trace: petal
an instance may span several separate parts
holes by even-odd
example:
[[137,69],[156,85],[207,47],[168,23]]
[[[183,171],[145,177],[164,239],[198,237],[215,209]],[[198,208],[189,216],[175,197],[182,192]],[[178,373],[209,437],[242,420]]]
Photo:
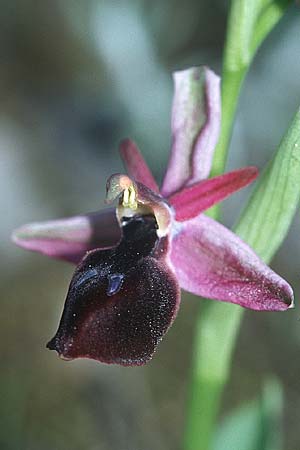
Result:
[[172,112],[172,142],[170,159],[164,179],[161,191],[164,196],[169,196],[183,187],[199,181],[207,177],[210,171],[214,150],[219,136],[221,108],[220,91],[220,78],[206,67],[197,67],[174,73],[175,89]]
[[[157,238],[150,222],[148,230],[150,234],[146,240],[142,235],[140,240],[132,239],[132,232],[125,231],[121,244],[114,249],[101,251],[95,250],[87,255],[76,270],[71,282],[59,328],[55,336],[48,344],[48,348],[57,351],[61,357],[68,359],[81,357],[94,359],[105,363],[127,365],[141,365],[146,363],[152,356],[158,343],[173,321],[177,312],[180,298],[179,287],[173,273],[164,262],[164,258],[156,259],[151,255]],[[128,227],[137,227],[135,232],[140,233],[138,227],[144,230],[144,218],[129,219]]]
[[78,263],[88,250],[99,248],[109,248],[118,244],[121,238],[121,230],[116,216],[116,212],[115,208],[108,208],[101,211],[87,214],[86,215],[44,222],[27,224],[14,231],[12,239],[16,244],[23,248],[41,253],[51,257],[68,261],[74,263]]
[[149,168],[136,145],[131,139],[125,139],[121,141],[119,149],[123,162],[129,176],[133,178],[134,180],[143,184],[155,192],[159,192],[159,189],[155,180]]
[[177,277],[182,288],[197,295],[230,302],[255,310],[267,310],[274,311],[285,310],[293,305],[293,293],[289,284],[275,273],[259,259],[252,249],[233,233],[224,226],[204,215],[180,224],[180,230],[174,237],[172,243],[171,260],[175,268]]
[[258,170],[254,167],[248,167],[230,172],[210,179],[204,180],[182,190],[168,198],[168,202],[174,207],[176,214],[176,220],[180,221],[184,221],[195,217],[215,204],[223,200],[233,193],[252,182],[258,175]]

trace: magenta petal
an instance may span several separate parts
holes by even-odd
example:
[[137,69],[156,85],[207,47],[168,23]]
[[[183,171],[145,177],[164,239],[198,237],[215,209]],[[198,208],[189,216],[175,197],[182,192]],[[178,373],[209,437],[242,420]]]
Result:
[[74,263],[78,263],[88,250],[99,248],[109,248],[116,245],[121,240],[121,230],[116,216],[116,212],[115,208],[108,208],[97,212],[91,213],[81,216],[77,216],[69,218],[37,223],[33,223],[25,225],[14,231],[12,238],[15,243],[23,248],[41,253],[51,257],[68,261]]
[[159,189],[155,180],[149,168],[136,145],[132,140],[128,139],[124,139],[120,144],[119,150],[125,167],[129,176],[134,179],[134,180],[143,184],[155,192],[159,192]]
[[172,245],[171,260],[175,268],[177,277],[182,288],[197,295],[238,304],[244,307],[257,310],[281,311],[293,306],[293,293],[289,284],[275,273],[262,262],[252,249],[233,233],[219,223],[204,215],[180,224],[179,233],[173,237]]
[[56,350],[61,357],[71,359],[82,357],[94,359],[105,363],[127,365],[143,365],[151,358],[157,345],[172,323],[177,312],[180,298],[180,291],[175,277],[162,258],[157,259],[152,256],[157,240],[155,218],[132,218],[125,227],[122,241],[117,248],[102,251],[98,250],[89,253],[82,261],[76,270],[71,282],[59,328],[55,336],[47,345],[51,350]]
[[164,196],[169,196],[183,187],[199,181],[209,176],[214,150],[218,140],[220,125],[221,106],[220,93],[220,78],[206,67],[196,67],[174,73],[175,89],[172,112],[172,140],[171,153],[167,170],[163,182],[161,191]]
[[168,202],[174,207],[177,221],[184,221],[195,217],[215,204],[223,200],[236,191],[244,187],[255,179],[259,173],[256,167],[248,167],[237,170],[209,179],[200,182],[189,187],[185,188],[168,198]]

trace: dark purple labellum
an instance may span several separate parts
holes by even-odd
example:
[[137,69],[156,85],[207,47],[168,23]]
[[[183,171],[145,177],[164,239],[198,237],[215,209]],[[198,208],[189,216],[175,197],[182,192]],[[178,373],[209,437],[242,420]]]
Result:
[[77,268],[71,282],[59,328],[55,336],[48,344],[48,348],[55,350],[63,357],[67,359],[82,357],[91,358],[107,363],[115,363],[125,365],[140,365],[146,363],[152,356],[156,346],[171,324],[176,315],[180,299],[179,288],[175,276],[166,263],[166,238],[162,241],[158,239],[156,231],[157,225],[154,216],[136,216],[123,221],[123,238],[117,247],[107,250],[95,250],[87,254]]

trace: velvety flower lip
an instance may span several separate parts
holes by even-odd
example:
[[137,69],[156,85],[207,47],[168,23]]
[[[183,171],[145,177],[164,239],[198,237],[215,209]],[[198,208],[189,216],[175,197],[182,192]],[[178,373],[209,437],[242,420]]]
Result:
[[129,139],[122,140],[119,150],[128,174],[112,174],[107,183],[107,202],[117,201],[117,207],[90,214],[47,222],[26,225],[16,230],[12,238],[19,246],[77,264],[68,292],[63,313],[57,333],[47,346],[66,359],[85,357],[111,364],[142,365],[151,359],[157,345],[176,317],[180,301],[180,288],[197,295],[228,302],[258,311],[282,311],[293,307],[293,292],[288,283],[264,264],[251,248],[230,230],[202,213],[253,181],[259,173],[255,167],[246,167],[212,178],[208,178],[214,150],[218,137],[220,122],[220,101],[219,78],[207,67],[198,67],[175,73],[175,91],[172,113],[172,140],[170,160],[160,189],[135,143]]
[[141,365],[151,359],[157,345],[175,318],[179,306],[180,296],[180,289],[174,273],[165,262],[166,248],[156,254],[158,239],[156,232],[157,225],[154,216],[132,216],[123,223],[123,239],[118,246],[110,250],[95,250],[88,253],[77,267],[71,282],[59,328],[56,335],[47,345],[49,349],[55,350],[65,359],[84,357],[91,358],[107,363],[115,363],[123,365]]

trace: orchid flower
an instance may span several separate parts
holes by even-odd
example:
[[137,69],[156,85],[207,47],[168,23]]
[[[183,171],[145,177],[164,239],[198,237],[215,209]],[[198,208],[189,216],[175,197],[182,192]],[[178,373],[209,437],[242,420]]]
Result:
[[289,284],[265,265],[249,246],[227,228],[205,215],[204,211],[254,180],[258,174],[256,167],[246,167],[212,178],[208,178],[220,127],[220,101],[219,78],[205,66],[175,73],[175,91],[172,114],[172,142],[170,160],[160,189],[135,144],[128,139],[121,142],[120,151],[128,174],[113,174],[107,182],[107,203],[116,201],[117,205],[98,212],[70,218],[26,225],[15,231],[13,239],[19,246],[74,263],[77,267],[71,281],[58,331],[47,346],[65,359],[84,357],[107,363],[126,365],[142,365],[151,359],[157,345],[176,317],[180,301],[180,288],[197,295],[237,304],[243,307],[263,311],[283,311],[293,306],[293,293]]

